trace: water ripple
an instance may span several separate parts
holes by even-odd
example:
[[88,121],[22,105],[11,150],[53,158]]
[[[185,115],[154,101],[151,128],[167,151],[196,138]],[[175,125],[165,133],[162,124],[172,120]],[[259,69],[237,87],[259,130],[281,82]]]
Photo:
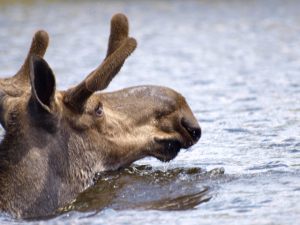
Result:
[[[130,17],[131,35],[137,38],[139,45],[135,52],[126,62],[121,72],[110,85],[108,91],[135,85],[152,84],[168,86],[177,90],[186,98],[202,127],[203,133],[200,142],[188,151],[182,151],[171,165],[175,167],[190,167],[195,165],[210,169],[221,166],[225,168],[227,174],[206,179],[197,182],[185,176],[176,177],[173,181],[199,188],[204,183],[215,191],[210,201],[186,212],[146,210],[125,210],[121,212],[108,208],[96,214],[70,212],[52,220],[39,222],[44,224],[154,224],[158,221],[162,224],[209,224],[294,224],[299,221],[300,195],[299,189],[300,177],[299,155],[300,147],[300,122],[299,118],[300,80],[300,36],[299,15],[300,1],[289,0],[243,1],[197,1],[193,0],[179,1],[43,1],[11,4],[9,0],[0,2],[0,59],[1,76],[13,74],[23,61],[33,33],[38,29],[43,28],[49,32],[51,40],[49,48],[45,57],[55,72],[59,88],[67,88],[81,81],[99,62],[105,55],[110,16],[117,12],[124,12]],[[140,186],[141,193],[151,196],[152,178]],[[150,163],[153,167],[162,168],[161,163],[154,159],[145,159],[139,163]],[[6,224],[15,222],[0,215],[0,223]],[[175,188],[172,193],[185,190]],[[130,188],[126,195],[130,201]]]
[[266,170],[270,169],[279,168],[283,167],[288,168],[288,165],[285,164],[279,161],[274,161],[270,162],[266,164],[262,165],[258,165],[254,166],[248,168],[248,170]]

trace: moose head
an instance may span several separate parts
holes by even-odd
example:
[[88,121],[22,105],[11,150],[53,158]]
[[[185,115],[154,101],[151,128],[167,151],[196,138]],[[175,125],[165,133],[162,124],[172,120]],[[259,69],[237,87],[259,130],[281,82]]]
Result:
[[73,199],[82,191],[92,184],[95,173],[110,170],[115,170],[129,165],[133,162],[145,157],[152,156],[164,162],[172,160],[177,155],[181,148],[188,148],[197,142],[201,134],[201,130],[198,123],[182,95],[166,87],[152,86],[139,86],[108,93],[100,92],[106,88],[121,68],[125,60],[135,49],[137,44],[135,39],[128,36],[128,20],[123,14],[116,14],[111,21],[111,28],[106,59],[80,83],[76,86],[64,91],[57,91],[54,73],[43,58],[48,44],[48,34],[44,31],[39,31],[35,34],[27,57],[22,67],[13,77],[0,79],[0,121],[6,132],[0,146],[0,209],[15,216],[24,218],[49,215],[57,209]]

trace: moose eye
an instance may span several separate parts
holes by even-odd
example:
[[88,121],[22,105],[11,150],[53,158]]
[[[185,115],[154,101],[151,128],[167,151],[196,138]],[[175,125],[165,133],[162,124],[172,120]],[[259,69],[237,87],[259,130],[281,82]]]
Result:
[[95,109],[95,114],[97,117],[101,117],[103,114],[103,108],[102,103],[99,103],[97,107]]

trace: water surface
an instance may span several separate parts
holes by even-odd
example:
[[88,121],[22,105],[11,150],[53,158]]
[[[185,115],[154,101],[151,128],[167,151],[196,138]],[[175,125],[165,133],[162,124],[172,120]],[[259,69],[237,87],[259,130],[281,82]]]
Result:
[[[59,89],[64,89],[79,82],[94,68],[100,63],[105,54],[108,35],[110,17],[117,12],[122,12],[129,16],[132,35],[138,40],[139,46],[109,87],[109,91],[135,85],[150,84],[169,86],[182,93],[186,98],[199,121],[203,131],[201,141],[189,150],[182,151],[174,161],[166,165],[154,159],[143,159],[138,164],[147,164],[153,166],[153,175],[157,170],[165,172],[169,169],[198,167],[207,170],[223,167],[226,173],[217,177],[205,176],[200,179],[188,176],[183,179],[174,179],[172,185],[178,180],[176,188],[167,193],[170,183],[163,185],[161,192],[171,196],[173,192],[185,190],[190,191],[201,191],[205,187],[210,187],[210,200],[196,206],[192,209],[181,211],[131,208],[119,210],[112,204],[98,211],[83,212],[71,211],[58,217],[31,223],[50,224],[153,224],[295,224],[300,220],[300,16],[300,1],[279,1],[199,1],[54,1],[34,3],[30,1],[25,4],[0,4],[0,71],[2,76],[14,74],[24,59],[33,34],[38,29],[46,29],[50,35],[50,46],[45,57],[56,74]],[[140,190],[132,191],[124,189],[128,200],[133,193],[154,194],[144,182]],[[3,214],[0,218],[1,223],[17,223]]]

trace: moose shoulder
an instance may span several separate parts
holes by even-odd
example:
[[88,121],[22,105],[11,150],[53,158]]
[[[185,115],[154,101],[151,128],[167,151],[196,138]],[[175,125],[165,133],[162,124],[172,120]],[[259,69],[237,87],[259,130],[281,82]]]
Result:
[[0,79],[0,121],[6,132],[0,146],[0,210],[8,213],[17,218],[27,218],[51,215],[59,208],[69,202],[90,185],[96,172],[118,169],[144,157],[152,156],[162,161],[168,161],[173,159],[181,148],[187,148],[196,143],[200,137],[201,131],[197,121],[183,97],[178,93],[168,88],[156,86],[142,86],[129,88],[109,93],[96,92],[105,89],[121,68],[125,60],[136,48],[136,43],[135,39],[128,37],[128,20],[123,14],[116,14],[111,21],[111,29],[106,57],[100,66],[90,73],[80,84],[65,91],[56,90],[56,84],[53,72],[43,57],[48,45],[48,34],[44,31],[38,31],[35,35],[25,62],[17,74],[9,78]]

